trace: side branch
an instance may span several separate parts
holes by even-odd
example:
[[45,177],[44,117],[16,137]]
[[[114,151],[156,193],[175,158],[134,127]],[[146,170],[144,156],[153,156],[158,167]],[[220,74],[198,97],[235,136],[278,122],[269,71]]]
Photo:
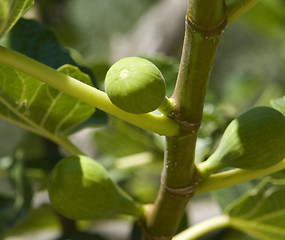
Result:
[[228,13],[228,25],[231,23],[254,6],[256,4],[261,0],[226,0],[227,9]]
[[236,169],[223,172],[210,175],[208,178],[201,182],[200,183],[197,187],[195,194],[197,194],[211,191],[235,185],[255,179],[261,177],[277,172],[281,170],[285,169],[285,159],[280,162],[268,168],[256,170],[248,170]]
[[179,125],[174,121],[162,115],[160,116],[149,113],[145,114],[134,114],[126,112],[113,105],[105,93],[95,88],[81,82],[73,78],[51,68],[32,59],[14,51],[0,46],[0,63],[8,66],[35,78],[45,83],[54,88],[67,94],[88,104],[133,124],[150,131],[167,136],[174,136],[178,134],[179,130]]
[[225,215],[221,215],[221,216],[214,217],[197,224],[185,230],[174,237],[173,240],[190,240],[197,239],[202,236],[215,230],[231,226],[231,222],[229,217]]

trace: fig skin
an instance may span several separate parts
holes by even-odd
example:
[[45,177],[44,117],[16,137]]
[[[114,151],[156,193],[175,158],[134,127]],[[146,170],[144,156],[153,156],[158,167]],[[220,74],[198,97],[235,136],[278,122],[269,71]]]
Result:
[[165,81],[163,76],[159,69],[151,62],[145,59],[137,57],[127,57],[122,59],[121,59],[111,66],[106,75],[105,82],[105,90],[112,103],[124,111],[137,114],[147,113],[156,110],[161,105],[165,98],[166,91],[165,86]]
[[49,196],[51,204],[59,213],[68,218],[76,220],[86,220],[111,217],[117,215],[130,215],[139,218],[144,214],[144,209],[143,205],[135,201],[124,192],[109,178],[105,169],[94,160],[80,154],[79,156],[73,156],[62,159],[54,168],[49,178],[48,187]]
[[278,111],[272,108],[266,107],[255,107],[232,121],[227,128],[224,133],[217,149],[205,162],[201,163],[198,167],[202,175],[208,175],[225,168],[237,168],[249,170],[262,169],[269,167],[285,159],[285,117]]

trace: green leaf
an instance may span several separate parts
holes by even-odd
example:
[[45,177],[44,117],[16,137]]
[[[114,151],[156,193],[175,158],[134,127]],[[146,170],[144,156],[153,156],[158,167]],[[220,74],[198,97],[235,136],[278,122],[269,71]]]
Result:
[[34,1],[32,0],[1,0],[0,3],[0,37],[1,37],[10,30],[23,14],[33,5]]
[[284,116],[285,114],[285,96],[284,96],[281,98],[275,99],[271,101],[271,105],[277,110],[280,111]]
[[241,184],[235,185],[231,187],[221,189],[211,192],[211,197],[212,195],[222,209],[223,210],[234,201],[237,199],[246,192],[254,188],[255,186],[254,181],[249,181],[251,182],[246,182]]
[[[89,75],[91,79],[93,84],[96,84],[91,71],[81,60],[82,65],[78,65],[78,61],[74,60],[74,59],[78,58],[79,53],[72,49],[66,49],[61,46],[53,32],[38,22],[33,20],[24,19],[20,19],[17,23],[9,33],[5,43],[4,44],[8,47],[14,50],[32,58],[42,63],[55,69],[65,64],[69,64],[77,66],[81,69],[80,70]],[[107,118],[105,114],[98,110],[94,115],[75,129],[72,130],[77,131],[85,127],[92,125],[92,126],[105,124]],[[98,77],[96,74],[96,80]]]
[[[6,66],[0,65],[0,118],[13,123],[19,126],[43,136],[54,140],[59,137],[63,137],[67,135],[70,130],[91,116],[94,111],[94,108],[84,103],[48,86],[33,78]],[[58,70],[62,72],[76,78],[84,83],[91,84],[90,78],[76,67],[69,65],[65,65]]]
[[281,240],[285,238],[285,179],[275,179],[271,177],[266,177],[257,184],[255,188],[249,190],[242,195],[226,207],[225,212],[230,216],[231,226],[244,232],[260,240]]
[[52,31],[51,31],[42,25],[37,21],[24,19],[20,19],[10,32],[9,35],[9,40],[8,47],[14,50],[32,58],[38,61],[55,69],[65,64],[69,64],[76,65],[70,55],[69,51],[60,45]]

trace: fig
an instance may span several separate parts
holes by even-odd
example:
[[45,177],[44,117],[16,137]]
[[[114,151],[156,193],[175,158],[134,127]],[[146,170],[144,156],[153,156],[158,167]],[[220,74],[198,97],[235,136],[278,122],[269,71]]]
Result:
[[51,204],[59,213],[68,218],[76,220],[83,220],[105,218],[117,215],[128,215],[140,218],[144,213],[144,209],[143,205],[137,202],[130,197],[109,178],[105,169],[98,163],[92,159],[82,155],[72,156],[62,159],[55,167],[52,171],[48,183],[48,191]]
[[207,160],[199,165],[199,169],[202,174],[208,175],[224,168],[238,168],[250,170],[261,169],[269,167],[277,163],[285,158],[285,117],[277,110],[267,107],[255,107],[232,121],[226,129],[224,133],[217,149]]
[[158,68],[154,64],[147,60],[139,57],[126,57],[118,61],[111,66],[106,75],[105,82],[105,90],[111,102],[122,110],[132,113],[139,114],[153,111],[161,105],[165,98],[166,90],[164,77]]

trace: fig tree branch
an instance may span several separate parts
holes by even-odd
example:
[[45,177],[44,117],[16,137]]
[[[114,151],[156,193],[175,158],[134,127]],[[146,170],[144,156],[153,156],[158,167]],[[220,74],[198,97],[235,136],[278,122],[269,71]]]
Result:
[[258,0],[226,0],[227,9],[228,13],[227,24],[228,25],[234,21],[243,14],[250,9],[256,4],[260,1]]
[[215,190],[235,185],[255,179],[261,177],[268,175],[281,170],[285,169],[285,159],[270,167],[264,169],[254,170],[246,170],[238,169],[230,170],[223,172],[210,175],[209,177],[201,182],[197,188],[195,194],[197,194]]
[[196,169],[194,164],[195,148],[197,138],[197,134],[202,118],[205,95],[217,45],[226,24],[226,8],[224,0],[209,1],[207,0],[190,0],[188,9],[186,14],[185,31],[181,62],[176,86],[172,96],[175,100],[175,106],[173,118],[180,124],[181,128],[180,135],[173,137],[167,137],[163,171],[162,173],[160,190],[152,211],[147,216],[146,221],[145,240],[163,239],[167,240],[172,238],[175,233],[186,206],[195,189],[196,183]]
[[217,229],[218,229],[230,226],[230,219],[229,217],[225,215],[221,215],[221,216],[214,217],[201,222],[185,230],[174,237],[173,240],[190,240],[197,239],[202,236]]
[[179,125],[171,119],[163,115],[156,115],[151,113],[141,114],[134,114],[126,112],[113,105],[105,93],[93,87],[83,83],[71,77],[66,75],[28,57],[7,48],[0,46],[0,63],[1,63],[33,77],[47,84],[52,87],[86,103],[135,125],[158,134],[168,136],[176,136],[179,132]]

